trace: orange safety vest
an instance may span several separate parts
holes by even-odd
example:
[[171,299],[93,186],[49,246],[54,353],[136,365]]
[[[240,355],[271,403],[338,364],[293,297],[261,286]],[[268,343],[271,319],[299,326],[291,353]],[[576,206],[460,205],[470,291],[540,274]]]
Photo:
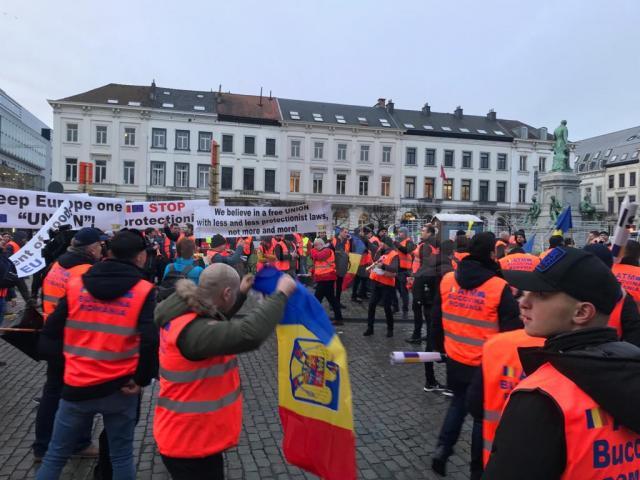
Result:
[[51,267],[43,281],[42,288],[42,298],[43,318],[45,322],[48,316],[53,313],[59,302],[66,294],[66,288],[68,280],[72,276],[79,276],[85,273],[92,265],[88,263],[75,266],[68,269],[64,268],[56,261]]
[[623,287],[623,294],[622,296],[615,306],[609,317],[608,326],[612,328],[615,328],[619,339],[622,338],[622,312],[624,303],[627,293]]
[[[371,253],[368,248],[367,248],[363,254],[362,255],[360,263],[360,266],[367,266],[372,264],[373,262],[373,258]],[[376,252],[378,248],[379,249],[381,241],[375,236],[372,236],[368,241],[368,242],[377,244],[376,245]]]
[[256,265],[256,269],[258,272],[262,270],[266,265],[270,263],[271,262],[263,257],[268,256],[266,255],[272,256],[274,251],[274,247],[272,246],[268,248],[265,249],[264,245],[260,244],[258,248],[259,252],[261,252],[263,258],[258,257],[258,260]]
[[420,242],[417,247],[413,250],[412,255],[412,259],[411,268],[412,274],[415,274],[420,269],[421,263],[420,253],[421,249],[424,244],[424,242]]
[[[403,253],[398,250],[399,264],[400,269],[408,270],[412,268],[412,253]],[[407,238],[398,243],[400,246],[405,247],[410,240],[411,239]]]
[[335,254],[333,250],[329,249],[330,254],[328,258],[324,260],[314,260],[314,276],[322,276],[327,275],[331,273],[336,273]]
[[511,392],[525,376],[518,353],[518,347],[540,347],[544,345],[544,338],[531,337],[522,329],[496,334],[486,341],[483,347],[482,360],[482,371],[484,395],[483,440],[483,460],[485,467],[488,461],[498,425],[504,407]]
[[65,361],[64,376],[64,384],[76,387],[86,387],[104,383],[134,374],[138,365],[140,337],[137,328],[140,313],[147,297],[155,285],[145,280],[140,280],[135,286],[122,296],[113,300],[102,300],[94,298],[84,287],[81,276],[72,276],[67,285],[68,317],[64,329],[64,345],[63,349]]
[[502,240],[497,240],[495,246],[495,252],[497,253],[499,247],[505,247],[505,248],[509,245]]
[[165,253],[166,257],[171,259],[177,257],[177,252],[172,258],[171,245],[173,244],[175,245],[179,241],[183,238],[184,238],[184,234],[180,232],[178,240],[175,242],[171,241],[168,236],[164,235],[164,240],[163,249]]
[[294,233],[293,236],[294,236],[297,254],[300,256],[304,255],[303,243],[303,239],[302,235],[298,233]]
[[452,268],[455,270],[458,268],[458,264],[466,257],[470,255],[470,253],[466,252],[456,252],[454,251],[452,260],[451,261]]
[[544,251],[539,254],[539,259],[541,260],[545,258],[545,257],[554,249],[550,248]]
[[560,478],[564,480],[581,479],[625,479],[638,477],[634,474],[640,469],[640,435],[617,423],[611,415],[602,408],[578,386],[549,363],[546,363],[525,379],[513,390],[512,395],[520,391],[540,391],[551,398],[558,406],[563,413],[566,451],[566,463],[564,472]]
[[612,271],[622,286],[634,299],[640,308],[640,268],[632,265],[620,264],[613,264]]
[[[395,276],[389,276],[376,272],[374,267],[370,274],[370,279],[376,281],[381,284],[393,287],[395,287]],[[392,251],[384,256],[383,254],[382,264],[386,266],[390,266],[394,258],[398,256],[398,251]]]
[[194,313],[187,313],[176,318],[160,329],[160,389],[154,419],[154,436],[161,454],[176,458],[201,458],[221,452],[238,444],[242,421],[242,397],[237,359],[235,355],[220,355],[197,361],[190,361],[181,354],[177,344],[180,333],[198,316]]
[[[348,240],[344,240],[346,241],[342,242],[343,248],[344,250],[347,254],[351,252],[351,245],[349,241]],[[337,238],[335,237],[334,237],[331,242],[335,250],[336,248],[337,242]]]
[[455,278],[454,272],[449,272],[443,277],[440,285],[445,352],[452,360],[471,366],[480,366],[482,355],[482,347],[485,341],[499,330],[498,319],[498,310],[503,290],[507,285],[505,280],[496,276],[492,277],[475,289],[467,290],[461,288]]
[[[288,271],[290,268],[290,260],[276,260],[274,263],[275,267],[280,271]],[[281,239],[281,241],[276,242],[276,245],[280,245],[283,255],[289,254],[289,249],[285,241]],[[275,253],[275,246],[274,251]]]
[[13,251],[13,254],[17,253],[20,249],[20,247],[15,241],[11,240],[8,243],[7,241],[7,245],[11,246]]
[[498,261],[502,270],[525,271],[533,271],[537,267],[541,260],[540,258],[530,254],[524,253],[513,253],[499,259]]
[[251,248],[253,240],[253,236],[249,236],[244,239],[243,252],[244,255],[249,256],[251,253]]

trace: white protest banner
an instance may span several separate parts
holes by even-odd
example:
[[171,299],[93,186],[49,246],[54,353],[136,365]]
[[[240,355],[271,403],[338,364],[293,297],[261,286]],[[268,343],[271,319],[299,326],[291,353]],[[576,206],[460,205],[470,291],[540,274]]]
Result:
[[197,238],[204,238],[219,234],[226,236],[254,236],[327,231],[331,220],[331,209],[328,203],[315,202],[291,207],[255,207],[243,206],[209,207],[197,209],[195,213],[194,233]]
[[10,257],[10,259],[16,267],[18,277],[21,278],[32,275],[36,273],[46,266],[45,261],[42,255],[42,250],[45,246],[45,241],[49,240],[48,230],[53,229],[57,229],[63,225],[70,225],[74,228],[80,228],[74,221],[73,203],[66,199],[30,241],[23,246],[19,251]]
[[[125,220],[125,226],[129,228],[144,229],[149,227],[156,228],[162,228],[168,215],[170,222],[183,226],[188,223],[194,224],[194,213],[196,209],[209,206],[209,201],[205,199],[200,200],[178,200],[172,201],[138,202],[126,203]],[[219,206],[224,206],[224,199],[219,200]]]
[[0,188],[0,228],[10,228],[37,229],[43,226],[67,199],[73,203],[74,224],[78,227],[92,226],[106,230],[116,230],[121,228],[124,223],[124,200],[115,198],[93,197],[82,194],[61,194],[46,192]]

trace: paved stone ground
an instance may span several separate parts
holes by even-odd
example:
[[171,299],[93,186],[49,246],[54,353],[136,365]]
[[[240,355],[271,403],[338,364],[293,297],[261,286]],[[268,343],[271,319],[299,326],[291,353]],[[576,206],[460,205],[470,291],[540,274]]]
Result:
[[[447,399],[439,394],[423,392],[424,372],[422,365],[390,366],[387,354],[393,350],[411,350],[412,346],[403,341],[412,332],[409,324],[397,325],[395,338],[386,339],[382,310],[379,308],[376,335],[366,338],[361,335],[365,327],[363,322],[350,321],[338,330],[348,352],[357,440],[357,459],[360,479],[438,479],[430,470],[430,456],[434,450],[438,431],[448,403]],[[226,453],[227,479],[300,479],[316,477],[287,464],[281,453],[282,432],[277,412],[276,347],[273,335],[260,350],[240,356],[241,373],[244,393],[244,427],[239,446]],[[34,422],[36,406],[32,399],[39,396],[44,379],[45,366],[31,360],[4,342],[0,340],[0,360],[7,362],[6,367],[0,367],[0,480],[33,478],[35,470],[30,447],[34,437]],[[157,385],[144,390],[141,419],[136,430],[135,445],[138,479],[169,479],[155,447],[152,434],[152,414]],[[467,421],[456,450],[449,463],[449,479],[459,480],[468,478],[470,425]],[[93,460],[71,460],[64,471],[63,479],[91,479]],[[365,306],[348,306],[349,318],[362,318]],[[444,367],[438,364],[437,375],[444,381]],[[102,428],[98,419],[93,433],[96,438]]]

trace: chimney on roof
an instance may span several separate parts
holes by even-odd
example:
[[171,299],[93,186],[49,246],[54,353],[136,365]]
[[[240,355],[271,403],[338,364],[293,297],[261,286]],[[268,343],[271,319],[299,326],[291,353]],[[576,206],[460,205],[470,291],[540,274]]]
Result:
[[528,130],[527,126],[521,125],[518,130],[518,134],[519,138],[524,139],[528,139]]
[[385,98],[378,98],[378,100],[376,106],[376,107],[381,108],[385,108],[385,104],[386,100]]
[[422,114],[428,116],[430,116],[431,112],[431,109],[429,104],[427,103],[425,103],[421,110]]
[[457,106],[457,107],[454,112],[455,117],[459,119],[462,119],[463,115],[463,110],[461,106]]
[[387,111],[389,114],[393,114],[394,112],[394,103],[390,98],[387,103],[386,105]]
[[496,121],[497,117],[497,115],[494,109],[490,109],[490,110],[487,115],[487,119],[491,121]]
[[259,104],[257,105],[262,106],[263,91],[263,87],[261,87],[260,92]]
[[155,79],[152,80],[151,88],[149,96],[152,101],[156,99],[156,86]]
[[547,137],[548,131],[546,127],[541,127],[539,130],[539,136],[540,140],[547,140]]

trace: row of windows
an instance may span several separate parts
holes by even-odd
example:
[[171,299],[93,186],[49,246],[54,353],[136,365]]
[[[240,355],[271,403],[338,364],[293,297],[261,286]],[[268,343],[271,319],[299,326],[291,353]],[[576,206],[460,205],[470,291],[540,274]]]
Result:
[[[608,197],[608,201],[607,210],[608,214],[615,214],[620,211],[620,207],[624,200],[626,196],[617,196],[619,197]],[[636,195],[628,195],[629,202],[636,202]],[[616,208],[616,199],[617,198],[617,211]]]
[[[174,187],[183,188],[190,188],[189,177],[190,164],[177,162],[174,166]],[[151,161],[150,186],[166,186],[166,162]],[[93,183],[100,184],[107,182],[107,160],[95,160]],[[78,182],[78,158],[67,158],[65,168],[65,181],[70,182]],[[209,188],[210,165],[197,165],[197,189],[204,189]],[[123,161],[123,185],[135,185],[135,161]],[[233,190],[233,167],[221,167],[221,190]],[[264,192],[275,193],[276,169],[264,169]],[[243,190],[255,190],[255,168],[243,168]]]
[[[180,151],[190,151],[191,135],[190,130],[175,130],[175,138],[174,149]],[[167,129],[159,128],[152,128],[152,148],[159,149],[167,149]],[[200,131],[198,135],[198,152],[210,152],[213,133]],[[244,135],[243,155],[256,155],[256,137]],[[409,166],[418,166],[418,147],[406,147],[405,164]],[[313,141],[313,160],[324,160],[326,151],[324,141]],[[222,134],[222,153],[234,153],[234,135],[228,134]],[[290,157],[296,159],[302,159],[302,140],[292,139],[290,143]],[[442,165],[448,168],[456,168],[456,152],[452,150],[444,150]],[[424,152],[424,165],[435,167],[437,162],[437,150],[432,148],[426,148]],[[130,146],[136,146],[136,133],[134,127],[125,127],[123,145]],[[462,169],[473,169],[473,151],[462,151],[461,164]],[[491,170],[491,152],[481,152],[479,156],[479,169]],[[340,161],[347,161],[348,153],[348,143],[337,143],[336,159]],[[67,124],[67,142],[78,142],[78,124]],[[107,144],[107,126],[96,126],[96,144]],[[359,153],[359,161],[364,162],[370,162],[371,145],[361,143]],[[276,156],[276,139],[268,137],[265,141],[265,156]],[[496,170],[507,171],[507,154],[499,153],[496,157]],[[392,146],[382,146],[381,163],[392,163]],[[519,171],[527,171],[527,155],[521,155],[519,161]],[[546,171],[546,157],[539,157],[539,168],[541,172]]]
[[[618,188],[626,188],[626,172],[622,172],[618,174]],[[629,178],[628,187],[636,187],[636,172],[629,172]],[[615,188],[615,175],[612,174],[608,176],[608,188],[611,189]]]
[[[405,154],[405,165],[412,166],[418,166],[418,147],[407,147]],[[437,162],[437,149],[426,148],[424,152],[424,166],[436,167]],[[444,150],[442,165],[448,168],[456,168],[456,152],[452,150]],[[313,160],[325,160],[325,142],[313,141]],[[290,158],[301,159],[302,140],[290,140]],[[461,167],[465,169],[473,169],[473,151],[462,151]],[[488,170],[492,168],[490,152],[481,152],[479,158],[479,168]],[[336,159],[340,161],[347,161],[348,143],[337,143]],[[359,162],[369,162],[371,146],[366,144],[360,144]],[[496,157],[496,169],[506,171],[508,167],[507,154],[499,153]],[[382,146],[381,163],[391,163],[392,157],[392,146]],[[519,171],[527,171],[527,155],[521,155],[519,159]],[[546,171],[546,157],[539,157],[539,168],[542,172]]]
[[[423,179],[423,199],[432,200],[436,198],[435,193],[436,179],[428,177]],[[324,178],[325,174],[315,171],[312,175],[312,194],[330,193],[323,190]],[[416,177],[405,177],[404,186],[404,198],[417,198]],[[291,171],[289,179],[289,193],[300,193],[301,171]],[[454,179],[448,179],[443,181],[441,198],[445,200],[454,200]],[[370,181],[370,175],[358,175],[358,196],[368,196],[370,191],[369,187]],[[456,200],[471,201],[472,180],[466,179],[461,180],[460,197]],[[380,176],[380,197],[391,197],[391,176]],[[478,201],[489,201],[490,180],[479,180]],[[335,195],[346,195],[347,174],[336,174],[336,182]],[[507,182],[499,181],[496,185],[496,202],[507,202]],[[526,203],[527,184],[519,184],[518,201],[522,203]]]
[[[191,151],[191,132],[187,130],[175,130],[174,149],[180,151]],[[151,148],[158,149],[168,149],[167,129],[161,128],[152,128],[152,135]],[[197,152],[211,152],[212,132],[199,131],[198,136]],[[108,134],[108,126],[99,124],[95,128],[95,145],[107,145],[109,141]],[[79,125],[75,123],[66,123],[66,142],[79,143]],[[136,127],[125,127],[123,134],[123,146],[136,146]],[[249,155],[256,155],[256,137],[246,135],[244,139],[244,146],[243,153]],[[222,138],[222,153],[234,153],[234,136],[225,134]],[[265,156],[276,156],[276,138],[266,138],[265,143]]]
[[[166,162],[151,161],[150,186],[166,186]],[[177,162],[174,166],[174,186],[180,188],[189,188],[189,164]],[[242,190],[256,191],[255,168],[243,168]],[[95,160],[94,183],[99,184],[107,182],[107,160]],[[123,161],[123,185],[135,185],[135,161]],[[74,158],[66,158],[66,182],[78,182],[78,160]],[[264,169],[264,192],[276,193],[276,171],[272,169]],[[209,165],[197,165],[197,188],[206,189],[209,185]],[[233,190],[233,167],[221,167],[221,190]],[[324,194],[324,173],[313,172],[312,181],[312,194]],[[472,179],[461,179],[459,201],[471,201]],[[405,177],[404,198],[417,198],[416,177]],[[423,197],[430,200],[434,199],[436,179],[428,177],[423,180]],[[289,181],[289,192],[300,193],[301,171],[291,171]],[[454,200],[454,179],[443,180],[442,200]],[[490,180],[480,180],[477,201],[489,201]],[[358,175],[358,195],[368,196],[370,176],[366,175]],[[336,195],[346,195],[347,174],[336,174]],[[380,196],[391,197],[391,176],[382,176],[380,182]],[[499,181],[496,185],[496,202],[506,202],[507,194],[507,182]],[[526,184],[519,184],[519,202],[526,203]]]
[[[79,125],[75,123],[66,123],[66,142],[75,143],[79,143]],[[136,146],[136,127],[125,127],[123,130],[122,145],[127,146]],[[108,144],[108,127],[104,125],[97,125],[95,128],[95,144],[102,145]]]

